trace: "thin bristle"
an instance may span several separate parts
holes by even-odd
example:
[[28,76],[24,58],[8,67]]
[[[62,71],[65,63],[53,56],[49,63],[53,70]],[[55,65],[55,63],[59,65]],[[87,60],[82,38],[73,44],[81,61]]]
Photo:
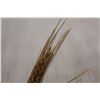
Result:
[[61,19],[60,19],[57,24],[56,26],[53,30],[51,34],[46,43],[44,47],[45,48],[48,46],[50,41],[52,41],[52,38],[58,26],[61,21]]
[[[52,44],[56,36],[61,28],[65,23],[67,19],[66,18],[60,26],[58,30],[57,30],[59,23],[60,25],[61,20],[62,19],[60,19],[57,24],[52,33],[48,39],[40,55],[40,59],[43,54],[44,56],[44,53],[48,50],[51,45],[52,47]],[[56,29],[57,31],[55,34]],[[54,35],[54,36],[53,37],[53,35]]]
[[[56,28],[55,32],[56,31],[53,35],[55,35],[51,37],[51,41],[49,43],[48,49],[50,45],[51,47],[59,31],[65,23],[67,19],[65,19],[62,23],[58,29],[58,31],[56,26]],[[61,21],[61,20],[60,19],[60,21]],[[59,24],[60,24],[60,23],[59,22]],[[58,26],[58,25],[57,24],[57,26]]]
[[42,50],[40,55],[39,57],[40,59],[42,55],[43,56],[49,46],[49,42],[51,41],[52,37],[56,30],[58,26],[61,21],[61,20],[60,18],[56,26],[53,30],[51,34],[47,40],[43,48],[43,50]]
[[67,21],[67,17],[63,22],[58,29],[56,33],[56,35],[65,23]]
[[75,80],[90,70],[88,69],[85,70],[77,75],[77,76],[74,77],[70,80],[67,82],[69,83]]
[[70,30],[69,28],[66,32],[65,31],[63,35],[57,43],[55,47],[53,49],[54,56],[58,50],[63,42],[70,31]]
[[[53,43],[53,42],[57,35],[59,31],[65,23],[67,20],[66,18],[55,33],[50,42],[50,44]],[[57,28],[56,27],[56,29],[57,29]]]

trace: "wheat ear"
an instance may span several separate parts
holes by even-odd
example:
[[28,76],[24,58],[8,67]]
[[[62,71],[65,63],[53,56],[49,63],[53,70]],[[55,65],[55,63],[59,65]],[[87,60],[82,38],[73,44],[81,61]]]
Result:
[[60,19],[57,24],[53,30],[51,34],[47,40],[42,51],[41,52],[41,53],[32,71],[27,82],[30,83],[35,83],[42,82],[43,78],[50,63],[53,59],[58,50],[65,39],[70,30],[70,29],[64,32],[62,36],[58,41],[56,45],[53,47],[52,45],[59,31],[65,23],[67,19],[66,18],[60,26],[58,25],[61,23],[61,19]]

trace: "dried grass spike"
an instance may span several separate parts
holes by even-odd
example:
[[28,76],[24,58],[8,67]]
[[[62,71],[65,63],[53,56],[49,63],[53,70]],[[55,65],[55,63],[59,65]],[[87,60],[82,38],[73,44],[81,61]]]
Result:
[[[60,24],[61,20],[62,19],[60,19],[57,24],[50,36],[47,41],[42,51],[41,52],[41,53],[33,69],[27,82],[30,83],[35,83],[42,82],[43,78],[50,63],[54,57],[53,49],[52,48],[52,44],[56,37],[56,36],[61,28],[64,24],[66,22],[66,18],[60,26],[59,25]],[[56,52],[58,50],[64,40],[67,35],[67,33],[69,33],[69,32],[68,30],[66,34],[65,32],[64,34],[58,42],[58,43],[55,48]],[[60,27],[58,29],[58,25]]]

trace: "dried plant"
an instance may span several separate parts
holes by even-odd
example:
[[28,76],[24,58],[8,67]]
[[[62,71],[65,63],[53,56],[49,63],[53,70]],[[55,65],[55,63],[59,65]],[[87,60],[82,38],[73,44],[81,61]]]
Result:
[[[67,19],[65,19],[62,23],[61,22],[62,19],[60,19],[57,24],[56,26],[53,30],[51,34],[47,40],[44,46],[42,51],[41,52],[39,57],[31,73],[27,82],[30,83],[37,83],[42,82],[45,74],[50,63],[53,59],[55,55],[59,49],[61,45],[65,39],[67,35],[70,31],[70,29],[66,30],[59,39],[56,45],[53,46],[54,40],[55,40],[58,33],[62,27],[65,23]],[[86,69],[86,70],[73,77],[73,78],[68,81],[68,83],[69,83],[75,80],[81,76],[89,70],[90,69]],[[61,24],[61,25],[60,26],[60,22]]]
[[85,74],[85,73],[89,71],[89,69],[87,69],[83,71],[82,72],[75,76],[71,79],[68,81],[66,82],[70,83],[75,80],[79,78],[81,76]]
[[53,46],[53,43],[59,31],[65,23],[67,19],[64,20],[60,26],[60,24],[62,19],[60,19],[57,24],[55,28],[53,30],[45,45],[44,46],[43,50],[42,50],[40,55],[33,69],[27,82],[30,83],[35,83],[42,82],[43,78],[50,63],[53,59],[58,50],[65,39],[70,30],[71,29],[66,30],[63,34],[61,38],[60,36],[60,38],[55,46]]

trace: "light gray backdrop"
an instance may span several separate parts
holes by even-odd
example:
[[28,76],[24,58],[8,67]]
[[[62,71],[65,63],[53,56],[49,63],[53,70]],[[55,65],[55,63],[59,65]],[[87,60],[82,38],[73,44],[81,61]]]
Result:
[[[63,28],[59,33],[62,33],[66,29],[70,27],[71,27],[71,30],[69,34],[59,50],[55,58],[49,67],[43,82],[66,82],[72,78],[76,75],[88,68],[90,68],[90,70],[82,76],[74,81],[72,82],[100,82],[100,78],[99,53],[99,19],[83,18],[84,19],[79,18],[75,19],[76,18],[72,18],[68,20],[66,24]],[[31,72],[39,54],[48,37],[52,31],[54,27],[58,21],[58,19],[48,18],[41,19],[31,18],[3,18],[2,21],[2,72],[2,82],[26,82],[29,76],[30,72]]]

